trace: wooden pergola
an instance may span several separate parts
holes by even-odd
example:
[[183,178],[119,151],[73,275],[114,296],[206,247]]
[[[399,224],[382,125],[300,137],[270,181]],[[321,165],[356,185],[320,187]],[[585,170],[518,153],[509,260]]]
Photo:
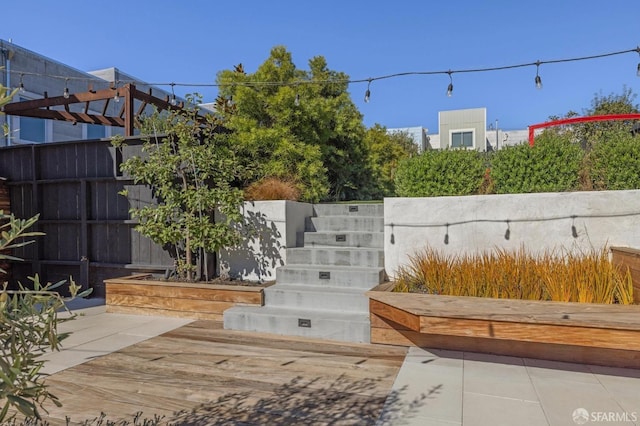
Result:
[[[125,136],[133,136],[135,119],[143,113],[146,107],[150,105],[154,106],[159,110],[178,110],[184,107],[183,102],[173,105],[168,96],[163,99],[154,96],[150,88],[147,93],[137,89],[134,84],[126,84],[120,87],[114,86],[106,89],[94,90],[90,87],[88,91],[60,96],[49,97],[46,91],[43,99],[14,102],[5,105],[1,110],[7,115],[31,117],[79,123],[123,127]],[[109,107],[111,103],[119,103],[120,107],[117,115],[109,114]],[[71,111],[70,105],[82,104],[81,112]],[[90,108],[91,102],[104,102],[100,108]],[[135,110],[135,101],[139,101]],[[90,112],[101,110],[101,113]]]

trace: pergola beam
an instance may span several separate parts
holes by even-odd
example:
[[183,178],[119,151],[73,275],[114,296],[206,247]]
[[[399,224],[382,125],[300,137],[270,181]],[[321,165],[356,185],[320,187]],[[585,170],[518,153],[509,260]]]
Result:
[[[153,96],[151,89],[146,93],[137,89],[134,84],[126,84],[119,87],[112,87],[107,89],[95,90],[91,87],[85,92],[71,94],[67,97],[63,96],[49,97],[45,91],[43,99],[22,101],[7,104],[1,109],[5,114],[9,115],[66,121],[77,123],[94,124],[123,127],[126,136],[133,136],[136,117],[142,114],[148,105],[153,105],[159,110],[179,110],[184,107],[183,103],[172,105],[168,99],[164,100]],[[115,116],[107,114],[109,109],[110,101],[117,95],[122,100],[119,112]],[[104,101],[101,114],[89,114],[90,103]],[[69,107],[74,104],[83,104],[83,112],[72,112]],[[136,114],[134,109],[136,100],[141,102]],[[199,116],[198,121],[203,124],[207,121],[204,116]]]

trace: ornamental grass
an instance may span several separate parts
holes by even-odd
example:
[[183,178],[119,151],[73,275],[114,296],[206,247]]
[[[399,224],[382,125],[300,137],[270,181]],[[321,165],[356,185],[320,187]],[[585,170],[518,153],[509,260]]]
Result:
[[561,252],[546,252],[536,255],[528,253],[522,248],[514,252],[499,250],[479,254],[453,255],[446,255],[433,249],[428,248],[410,258],[410,263],[399,271],[394,291],[463,296],[590,303],[617,304],[633,304],[633,289],[631,276],[628,270],[623,270],[610,262],[607,249],[593,250],[587,253]]

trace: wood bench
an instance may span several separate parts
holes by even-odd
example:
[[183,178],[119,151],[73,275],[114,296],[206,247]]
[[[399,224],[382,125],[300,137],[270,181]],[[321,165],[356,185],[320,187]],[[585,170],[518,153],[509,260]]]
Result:
[[631,306],[495,299],[370,291],[371,343],[446,349],[612,366],[640,368],[640,305]]

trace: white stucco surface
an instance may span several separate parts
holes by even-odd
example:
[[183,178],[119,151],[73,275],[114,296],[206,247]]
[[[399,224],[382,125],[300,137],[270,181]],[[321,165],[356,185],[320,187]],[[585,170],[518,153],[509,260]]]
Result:
[[296,240],[298,233],[304,232],[305,218],[313,214],[312,204],[280,200],[278,201],[262,201],[244,202],[243,211],[248,224],[244,230],[247,236],[239,247],[220,251],[219,267],[221,275],[227,274],[231,277],[251,281],[270,281],[275,279],[275,268],[286,264],[286,247],[296,247]]
[[604,246],[619,246],[640,247],[640,190],[620,191],[491,195],[454,197],[410,198],[386,198],[384,207],[385,225],[385,266],[387,272],[392,278],[400,266],[408,264],[411,256],[428,247],[450,254],[459,254],[481,252],[497,248],[516,250],[522,247],[533,253],[554,250],[584,250],[600,249]]

